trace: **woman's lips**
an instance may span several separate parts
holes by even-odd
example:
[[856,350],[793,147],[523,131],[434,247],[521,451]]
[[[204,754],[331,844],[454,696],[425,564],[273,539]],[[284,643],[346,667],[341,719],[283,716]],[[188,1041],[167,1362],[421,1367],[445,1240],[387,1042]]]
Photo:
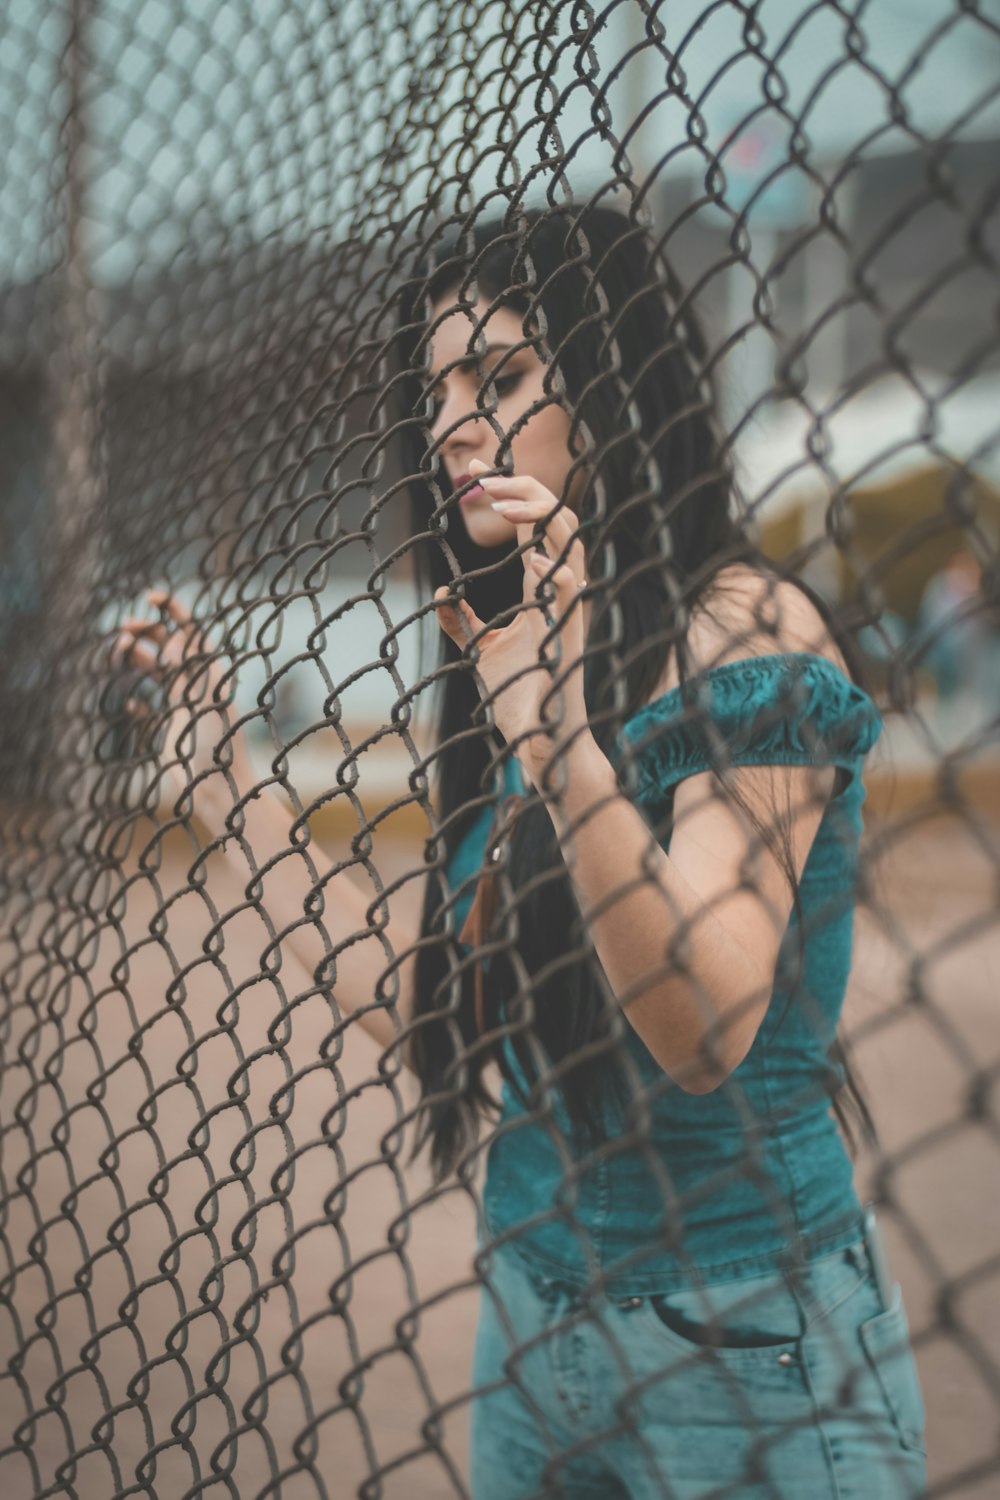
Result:
[[485,492],[479,483],[471,484],[471,475],[465,474],[457,477],[453,482],[454,487],[457,491],[467,484],[471,485],[460,497],[460,504],[468,501],[477,499],[483,496]]

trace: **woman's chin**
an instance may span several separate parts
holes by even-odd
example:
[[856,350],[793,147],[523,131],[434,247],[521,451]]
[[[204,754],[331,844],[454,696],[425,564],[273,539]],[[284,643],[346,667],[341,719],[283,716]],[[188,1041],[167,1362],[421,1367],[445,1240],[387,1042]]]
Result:
[[514,528],[494,515],[488,517],[464,516],[466,531],[471,541],[481,547],[491,549],[510,546],[516,542],[516,532]]

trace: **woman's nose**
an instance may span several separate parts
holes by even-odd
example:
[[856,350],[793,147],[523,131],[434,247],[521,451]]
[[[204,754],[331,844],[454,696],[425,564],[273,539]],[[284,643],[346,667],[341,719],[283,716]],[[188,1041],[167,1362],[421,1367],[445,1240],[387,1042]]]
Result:
[[445,401],[435,418],[430,430],[431,435],[444,450],[476,442],[483,419],[481,415],[457,401]]

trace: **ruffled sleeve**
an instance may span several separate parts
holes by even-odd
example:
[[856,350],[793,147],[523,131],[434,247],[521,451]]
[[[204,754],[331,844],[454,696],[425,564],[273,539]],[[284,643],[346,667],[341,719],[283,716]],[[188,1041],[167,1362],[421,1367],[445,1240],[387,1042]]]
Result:
[[825,657],[814,653],[796,652],[749,657],[710,668],[649,703],[626,720],[616,743],[616,761],[627,767],[624,778],[638,801],[656,801],[687,776],[729,766],[831,764],[855,771],[882,731],[882,720],[872,698]]

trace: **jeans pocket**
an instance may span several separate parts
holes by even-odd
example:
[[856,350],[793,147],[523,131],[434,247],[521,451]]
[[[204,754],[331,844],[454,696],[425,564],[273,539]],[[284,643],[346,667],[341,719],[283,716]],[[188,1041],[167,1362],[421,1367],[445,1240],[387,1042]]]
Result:
[[797,1359],[801,1341],[801,1321],[798,1304],[781,1277],[775,1276],[651,1296],[650,1304],[660,1326],[677,1348],[693,1354],[704,1352],[707,1358],[742,1364],[763,1359],[789,1364]]
[[859,1335],[867,1363],[876,1380],[904,1447],[925,1452],[925,1414],[923,1398],[910,1342],[908,1322],[902,1300],[901,1288],[897,1283],[890,1306],[860,1324]]

